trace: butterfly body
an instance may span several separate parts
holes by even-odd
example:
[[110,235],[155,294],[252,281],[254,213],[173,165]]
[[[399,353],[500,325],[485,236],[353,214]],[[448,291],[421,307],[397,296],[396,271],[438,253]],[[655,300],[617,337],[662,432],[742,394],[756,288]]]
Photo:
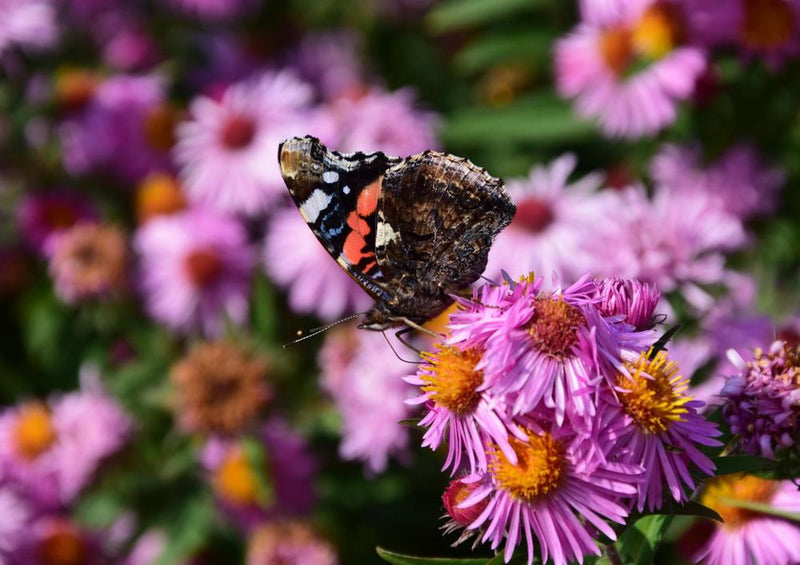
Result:
[[379,330],[408,323],[421,324],[440,313],[453,302],[451,296],[473,283],[484,270],[493,238],[513,219],[515,208],[504,191],[502,182],[465,159],[431,150],[405,159],[387,156],[380,152],[344,154],[329,150],[314,137],[291,138],[280,145],[279,158],[284,180],[302,216],[331,255],[377,302],[366,315],[360,327]]

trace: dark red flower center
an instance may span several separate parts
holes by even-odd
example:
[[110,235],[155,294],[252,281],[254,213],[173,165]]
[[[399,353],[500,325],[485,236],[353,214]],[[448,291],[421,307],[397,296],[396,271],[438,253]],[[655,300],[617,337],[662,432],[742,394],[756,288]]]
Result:
[[194,284],[201,288],[206,288],[215,282],[223,271],[223,263],[219,254],[214,248],[200,248],[189,253],[185,260],[185,266],[189,277]]
[[52,229],[63,229],[68,228],[74,225],[76,221],[76,214],[70,206],[61,204],[55,204],[46,207],[43,214],[44,223]]
[[528,198],[517,205],[517,209],[514,218],[514,224],[532,233],[541,233],[554,221],[554,214],[551,206],[544,200],[537,198]]
[[86,544],[78,532],[70,526],[66,524],[61,526],[55,531],[46,536],[42,541],[39,550],[40,563],[44,565],[83,565],[87,563],[88,551]]
[[578,342],[578,329],[586,324],[583,313],[575,306],[568,303],[561,298],[553,298],[544,296],[536,299],[534,307],[534,314],[527,326],[527,330],[536,348],[543,353],[558,358],[564,358],[570,356],[573,348]]
[[256,132],[256,126],[254,120],[246,116],[240,115],[232,115],[224,125],[221,131],[221,142],[227,148],[233,150],[238,150],[248,146],[252,141]]

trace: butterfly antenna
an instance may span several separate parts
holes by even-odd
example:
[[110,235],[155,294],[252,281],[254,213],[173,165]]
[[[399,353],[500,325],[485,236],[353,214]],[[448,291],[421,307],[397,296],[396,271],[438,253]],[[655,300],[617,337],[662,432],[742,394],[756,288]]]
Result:
[[309,333],[303,335],[303,330],[298,330],[297,334],[299,337],[287,344],[283,345],[284,349],[313,337],[330,329],[340,324],[351,320],[365,314],[365,312],[359,312],[351,315],[328,324],[320,327],[309,330]]
[[[397,358],[399,360],[405,363],[412,364],[421,364],[421,361],[414,361],[405,359],[401,357],[395,349],[391,342],[387,336],[385,331],[380,331],[389,346]],[[402,342],[408,344],[403,339]],[[416,348],[411,347],[417,352]]]

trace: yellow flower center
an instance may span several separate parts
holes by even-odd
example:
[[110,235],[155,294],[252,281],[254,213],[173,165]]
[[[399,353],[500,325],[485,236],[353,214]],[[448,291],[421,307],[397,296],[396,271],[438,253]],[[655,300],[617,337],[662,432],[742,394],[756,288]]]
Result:
[[682,421],[687,411],[684,405],[693,398],[684,394],[688,386],[678,373],[677,364],[667,360],[666,352],[660,350],[652,360],[649,356],[651,352],[643,352],[635,363],[625,363],[631,377],[619,373],[616,384],[625,391],[619,393],[619,398],[625,412],[631,416],[642,429],[648,433],[655,434],[666,431],[675,422]]
[[212,480],[215,490],[221,498],[240,505],[249,505],[256,504],[259,499],[259,485],[255,470],[251,466],[244,451],[241,447],[234,447],[229,452],[224,461],[213,474]]
[[508,440],[518,459],[517,466],[510,463],[498,446],[493,447],[493,461],[491,465],[491,471],[499,486],[517,499],[527,502],[533,502],[547,495],[562,485],[567,476],[568,466],[563,447],[560,442],[547,433],[539,435],[529,431],[527,444],[513,437]]
[[633,63],[634,57],[634,46],[632,33],[626,28],[617,27],[606,29],[602,34],[600,40],[600,51],[608,67],[617,75],[622,75],[629,67]]
[[424,353],[423,356],[429,373],[422,373],[421,378],[426,384],[422,386],[422,390],[427,393],[436,405],[444,408],[457,415],[464,415],[471,414],[477,407],[480,400],[480,393],[477,389],[483,382],[483,372],[474,368],[482,356],[482,351],[475,349],[463,351],[447,346],[443,347],[437,344],[437,353]]
[[164,173],[156,173],[149,176],[140,184],[136,197],[137,216],[140,222],[144,222],[156,216],[170,214],[186,208],[186,203],[177,179],[172,175]]
[[14,443],[18,453],[28,460],[33,460],[49,449],[56,440],[56,434],[52,424],[50,412],[45,406],[37,403],[28,405],[22,407],[13,430]]
[[750,521],[762,515],[756,511],[731,505],[726,501],[734,500],[768,505],[779,486],[780,482],[760,478],[755,476],[725,475],[713,479],[708,482],[700,502],[716,511],[724,520],[723,527],[727,529],[737,529],[745,525]]
[[681,41],[683,33],[683,24],[681,16],[676,7],[663,3],[654,3],[645,12],[633,31],[632,41],[638,54],[654,60],[663,57],[673,50]]
[[754,49],[772,49],[780,47],[790,40],[795,32],[795,16],[788,2],[784,0],[744,0],[745,15],[741,28],[741,33],[745,44]]
[[178,113],[174,108],[167,104],[161,104],[151,109],[145,117],[144,124],[145,137],[149,145],[154,149],[164,152],[169,151],[175,143],[175,128],[178,121]]
[[559,297],[540,297],[535,300],[534,309],[534,314],[529,323],[527,330],[537,350],[554,357],[562,358],[570,356],[572,349],[578,342],[578,329],[585,324],[585,319],[581,311],[575,306],[568,303]]

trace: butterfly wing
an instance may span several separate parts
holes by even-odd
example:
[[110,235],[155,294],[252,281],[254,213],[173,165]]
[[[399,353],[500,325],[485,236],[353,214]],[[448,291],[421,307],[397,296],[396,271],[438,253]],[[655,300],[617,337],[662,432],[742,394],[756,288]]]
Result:
[[316,138],[308,136],[301,138],[290,138],[279,145],[279,159],[282,175],[292,197],[304,219],[326,249],[351,277],[376,299],[387,301],[392,297],[385,284],[386,280],[377,260],[375,252],[377,212],[384,174],[392,166],[402,161],[379,152],[368,154],[361,153],[343,154],[329,150]]
[[514,219],[515,207],[503,189],[503,182],[466,159],[436,152],[429,151],[409,158],[387,170],[384,177],[376,229],[376,256],[385,277],[397,279],[409,277],[408,284],[424,283],[430,293],[454,293],[472,284],[484,271],[494,237]]

